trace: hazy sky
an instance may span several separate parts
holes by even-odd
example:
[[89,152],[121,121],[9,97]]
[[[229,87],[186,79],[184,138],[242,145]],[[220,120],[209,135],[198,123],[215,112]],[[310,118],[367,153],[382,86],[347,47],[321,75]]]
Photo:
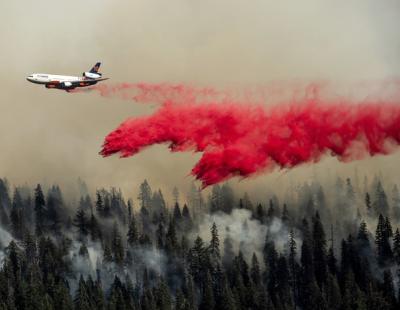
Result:
[[[98,155],[104,136],[127,117],[149,113],[156,107],[139,106],[127,101],[101,98],[91,94],[71,94],[28,83],[24,77],[34,72],[65,74],[79,74],[88,69],[97,61],[103,61],[102,72],[114,82],[186,82],[213,85],[263,84],[275,80],[308,80],[321,79],[340,82],[366,80],[378,80],[398,76],[400,68],[400,37],[397,32],[400,18],[400,3],[395,0],[324,1],[212,0],[108,0],[97,0],[58,2],[42,0],[38,1],[0,1],[0,38],[1,42],[0,73],[1,90],[0,97],[0,176],[6,176],[14,183],[56,182],[67,183],[79,176],[86,180],[92,187],[114,185],[133,195],[140,181],[146,177],[154,186],[169,190],[176,184],[185,188],[191,179],[187,174],[199,155],[187,154],[169,154],[165,146],[153,147],[135,157],[121,160],[116,156],[104,159]],[[399,156],[394,156],[363,161],[356,164],[337,164],[335,160],[327,160],[315,167],[303,167],[289,173],[294,176],[325,172],[326,166],[333,170],[346,171],[353,170],[355,166],[366,167],[373,173],[379,170],[391,172],[393,177],[398,173]],[[285,175],[275,173],[243,182],[238,185],[250,191],[279,182],[287,182]]]

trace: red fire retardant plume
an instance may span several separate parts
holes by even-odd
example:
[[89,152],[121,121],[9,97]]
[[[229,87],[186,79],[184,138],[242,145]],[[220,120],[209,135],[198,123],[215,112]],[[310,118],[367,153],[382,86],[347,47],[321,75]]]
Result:
[[131,100],[142,103],[157,103],[162,104],[168,101],[174,101],[174,103],[180,103],[201,101],[210,100],[208,99],[219,100],[228,97],[227,92],[218,91],[210,87],[198,87],[182,84],[158,83],[117,83],[115,84],[101,84],[93,86],[88,89],[78,89],[74,92],[96,91],[101,97],[116,97],[127,100]]
[[392,104],[371,103],[353,104],[349,103],[325,104],[314,100],[301,103],[281,105],[269,109],[258,106],[226,104],[177,104],[165,104],[151,116],[128,119],[106,137],[101,154],[107,156],[118,153],[123,157],[129,157],[154,144],[167,143],[172,151],[188,151],[203,152],[202,157],[192,170],[192,174],[206,186],[220,182],[234,176],[247,177],[277,167],[290,168],[303,163],[319,161],[322,156],[329,155],[337,156],[341,160],[355,160],[367,155],[388,154],[400,143],[400,105]]

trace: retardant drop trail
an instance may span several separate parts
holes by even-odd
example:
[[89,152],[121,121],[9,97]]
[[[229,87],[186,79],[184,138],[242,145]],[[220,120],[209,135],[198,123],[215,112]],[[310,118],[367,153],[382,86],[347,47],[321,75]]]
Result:
[[400,142],[400,105],[371,103],[355,104],[343,102],[326,104],[314,100],[293,104],[281,105],[267,109],[260,106],[227,104],[189,104],[183,105],[165,104],[151,116],[128,119],[106,137],[101,154],[107,156],[118,153],[123,157],[129,157],[154,144],[168,143],[171,151],[188,151],[203,152],[202,157],[192,170],[192,174],[206,186],[217,183],[237,175],[247,177],[276,167],[289,168],[308,162],[318,162],[323,155],[335,155],[341,160],[352,160],[367,156],[392,153]]

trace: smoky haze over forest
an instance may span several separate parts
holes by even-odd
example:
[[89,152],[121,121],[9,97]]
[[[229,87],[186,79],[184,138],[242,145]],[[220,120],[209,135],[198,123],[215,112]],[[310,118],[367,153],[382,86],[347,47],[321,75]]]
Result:
[[[25,77],[32,72],[76,74],[88,69],[97,61],[103,61],[102,71],[115,82],[183,82],[205,85],[238,87],[245,85],[261,84],[276,80],[322,80],[339,81],[379,80],[396,76],[400,66],[398,59],[400,40],[395,31],[400,12],[398,1],[351,1],[342,7],[331,1],[310,1],[301,4],[288,1],[254,1],[247,3],[240,1],[167,1],[88,1],[78,5],[54,6],[53,2],[46,0],[30,3],[4,2],[0,4],[0,16],[5,26],[1,27],[2,49],[0,81],[2,86],[0,124],[1,134],[0,174],[10,179],[11,183],[61,183],[68,184],[80,177],[86,180],[91,189],[102,186],[114,185],[121,188],[130,196],[135,197],[137,185],[146,177],[155,187],[165,188],[167,193],[172,192],[172,183],[187,191],[191,180],[187,175],[199,156],[191,154],[169,154],[165,146],[153,147],[131,159],[101,158],[98,154],[105,135],[127,117],[151,113],[154,107],[84,94],[69,94],[59,91],[50,91],[36,85],[27,84]],[[355,166],[372,176],[380,172],[390,179],[398,173],[398,155],[364,160],[353,164],[338,164],[335,159],[325,159],[321,164],[297,168],[284,175],[278,172],[239,183],[235,180],[231,183],[243,191],[257,192],[267,187],[285,184],[288,179],[306,179],[312,175],[325,176],[326,169],[349,175],[354,173]]]

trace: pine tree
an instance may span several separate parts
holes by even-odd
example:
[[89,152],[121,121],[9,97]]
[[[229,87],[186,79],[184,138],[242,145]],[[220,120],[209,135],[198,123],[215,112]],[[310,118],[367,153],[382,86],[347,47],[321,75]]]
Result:
[[223,264],[225,267],[226,268],[230,265],[231,261],[235,254],[233,250],[233,241],[231,237],[229,235],[229,229],[227,229],[227,233],[226,236],[224,240],[224,244],[223,249],[224,247],[224,252],[222,260]]
[[391,247],[389,241],[389,236],[390,234],[387,229],[387,224],[385,221],[384,217],[380,214],[378,219],[378,223],[375,236],[375,242],[377,247],[377,251],[378,261],[380,265],[382,265],[392,258],[393,255]]
[[269,207],[267,213],[267,217],[270,222],[276,215],[274,205],[272,199],[270,199],[269,202]]
[[297,246],[296,241],[294,235],[293,229],[291,229],[289,234],[288,247],[289,251],[288,262],[289,274],[292,291],[292,296],[295,308],[297,304],[297,282],[298,269],[299,269],[298,265],[296,261],[297,253]]
[[389,213],[389,206],[387,201],[387,197],[382,185],[381,181],[378,181],[377,185],[375,189],[375,195],[374,200],[372,206],[375,212],[375,214],[382,214],[386,217]]
[[111,203],[109,194],[107,193],[108,194],[104,196],[104,200],[103,213],[103,217],[106,218],[110,217],[111,215]]
[[35,211],[36,229],[36,233],[39,237],[44,231],[45,211],[45,201],[43,193],[40,184],[38,184],[35,190]]
[[228,310],[235,310],[239,308],[236,303],[228,282],[226,278],[227,277],[223,277],[221,285],[222,285],[221,295],[215,308],[215,309]]
[[85,240],[85,239],[88,234],[88,222],[85,211],[83,209],[79,208],[76,213],[73,221],[73,225],[77,228],[78,238],[78,240],[82,241]]
[[328,251],[327,260],[327,265],[330,273],[334,276],[337,274],[337,259],[336,259],[334,251],[333,246],[331,246]]
[[280,302],[285,305],[285,307],[289,308],[293,308],[293,303],[292,296],[290,288],[290,275],[286,259],[284,256],[280,256],[277,263],[277,275],[277,282],[276,280],[277,285],[276,287],[277,293],[279,297]]
[[341,294],[339,285],[337,281],[337,278],[332,274],[328,274],[327,282],[326,287],[326,296],[327,308],[331,310],[340,310],[341,308]]
[[323,284],[325,284],[327,276],[326,255],[326,241],[325,234],[318,212],[317,212],[314,219],[313,228],[313,254],[315,273],[316,279],[319,286],[322,287]]
[[99,224],[95,216],[92,211],[92,213],[89,222],[89,234],[91,238],[92,241],[97,241],[102,239],[102,232]]
[[144,182],[140,185],[138,198],[141,202],[141,207],[150,207],[152,192],[151,188],[146,179]]
[[162,222],[160,221],[158,225],[158,227],[156,231],[156,244],[158,249],[164,249],[165,247],[165,237],[164,226]]
[[103,263],[111,263],[113,260],[112,253],[109,245],[108,244],[107,242],[104,246],[103,253]]
[[385,270],[383,274],[383,291],[382,289],[385,298],[391,309],[395,309],[396,307],[396,295],[394,286],[394,282],[390,270]]
[[186,310],[190,309],[190,306],[189,306],[187,301],[181,290],[178,290],[176,293],[175,306],[175,310]]
[[288,223],[290,219],[289,212],[287,208],[287,206],[285,203],[283,206],[282,214],[282,218],[281,216],[282,222],[283,222],[287,224]]
[[139,240],[139,235],[136,222],[135,216],[132,214],[130,218],[129,228],[128,230],[127,237],[127,241],[130,246],[133,247],[137,245]]
[[104,204],[102,195],[100,191],[98,189],[96,192],[96,198],[97,196],[96,203],[96,210],[99,216],[103,216],[104,214]]
[[255,216],[255,218],[261,222],[262,223],[266,222],[265,221],[266,215],[263,205],[259,203],[256,207]]
[[155,293],[156,299],[157,309],[164,310],[171,310],[172,308],[172,302],[170,294],[169,289],[164,280],[160,279],[158,286],[155,291],[156,291],[156,295]]
[[114,261],[116,264],[121,266],[124,260],[124,249],[121,235],[118,229],[117,223],[115,222],[113,227],[111,241],[111,250],[113,254]]
[[25,227],[24,219],[23,204],[21,196],[18,189],[16,188],[14,192],[14,193],[10,215],[11,228],[14,236],[15,238],[20,239],[22,238],[24,231],[24,225]]
[[193,246],[189,251],[188,258],[188,262],[190,270],[190,272],[194,280],[197,284],[200,284],[202,279],[203,279],[203,273],[205,265],[206,259],[206,251],[204,247],[204,243],[202,239],[198,236],[195,241]]
[[82,275],[81,274],[80,278],[77,291],[75,295],[74,303],[75,309],[80,310],[91,310],[92,308],[88,294],[86,285],[85,280],[84,280]]
[[203,290],[201,303],[199,307],[200,310],[210,310],[214,309],[215,303],[213,288],[212,280],[211,277],[211,273],[207,272]]
[[365,204],[367,212],[367,213],[370,217],[372,214],[372,209],[371,200],[370,196],[368,192],[366,192],[365,195]]
[[267,234],[266,240],[263,251],[264,261],[266,268],[264,279],[267,289],[268,287],[268,293],[275,305],[276,301],[277,295],[276,297],[277,275],[278,277],[277,270],[278,254],[275,248],[275,243],[269,239],[269,237]]
[[387,216],[385,219],[385,225],[384,223],[385,229],[385,231],[387,238],[392,238],[393,236],[393,232],[390,220]]
[[362,221],[360,224],[357,237],[357,243],[360,250],[365,249],[367,252],[370,248],[369,235],[365,221]]
[[235,200],[233,191],[229,184],[228,183],[224,183],[221,188],[220,192],[221,200],[221,210],[226,213],[231,213],[232,210],[234,206],[234,200]]
[[175,220],[171,219],[169,223],[168,229],[165,238],[165,247],[167,254],[174,256],[178,253],[178,241],[176,233]]
[[114,281],[111,287],[110,292],[108,304],[108,309],[111,310],[123,309],[127,309],[127,306],[124,299],[123,293],[124,289],[125,289],[118,276],[114,276]]
[[220,186],[217,184],[216,186],[215,184],[212,188],[210,199],[210,212],[213,213],[219,211],[221,211],[222,207],[221,190]]
[[255,285],[258,286],[261,284],[261,273],[259,263],[257,257],[255,253],[253,253],[252,259],[251,272],[250,270],[251,278],[252,280]]
[[184,295],[188,305],[188,309],[194,309],[195,305],[195,293],[193,279],[191,275],[185,271],[184,274],[184,279],[182,287],[182,291]]
[[355,200],[355,192],[352,184],[350,178],[347,178],[346,181],[346,197],[348,201],[349,206],[352,206],[354,204]]
[[181,219],[182,221],[182,216],[179,204],[177,203],[175,203],[173,215],[174,219],[177,223],[180,223]]
[[219,241],[218,230],[216,225],[215,222],[214,222],[211,228],[211,239],[210,244],[208,249],[209,249],[210,256],[214,263],[218,263],[220,259]]
[[393,238],[393,256],[395,261],[398,266],[400,266],[400,234],[399,229],[396,229],[396,231]]
[[181,226],[183,231],[186,232],[190,231],[190,228],[191,230],[193,224],[190,212],[188,207],[185,203],[184,206],[182,210],[182,218],[183,220]]

